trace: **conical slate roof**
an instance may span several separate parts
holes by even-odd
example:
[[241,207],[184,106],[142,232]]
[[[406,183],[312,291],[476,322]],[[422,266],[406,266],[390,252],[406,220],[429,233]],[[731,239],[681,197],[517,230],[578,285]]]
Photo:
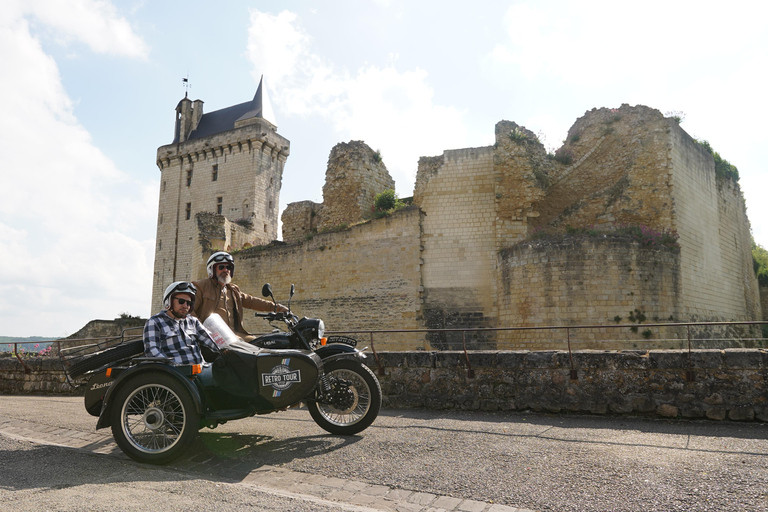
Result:
[[[208,113],[204,113],[196,129],[192,131],[187,140],[192,140],[207,137],[215,134],[234,129],[235,122],[253,118],[261,118],[277,126],[272,108],[267,95],[262,76],[254,98],[250,101]],[[178,142],[178,138],[173,143]]]

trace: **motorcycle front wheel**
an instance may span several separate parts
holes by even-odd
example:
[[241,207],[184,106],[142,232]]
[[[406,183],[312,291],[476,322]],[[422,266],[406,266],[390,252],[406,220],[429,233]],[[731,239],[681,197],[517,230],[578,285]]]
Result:
[[322,401],[307,401],[307,407],[312,417],[319,426],[330,433],[338,435],[352,435],[358,433],[371,425],[377,416],[380,409],[382,394],[380,385],[376,377],[368,367],[356,361],[344,359],[329,362],[324,365],[326,377],[333,389],[328,396],[324,397]]
[[171,376],[159,373],[147,373],[136,376],[124,384],[118,392],[112,404],[111,417],[111,427],[114,439],[123,452],[136,461],[153,464],[164,464],[177,458],[189,447],[196,437],[199,429],[199,417],[191,395],[183,385]]

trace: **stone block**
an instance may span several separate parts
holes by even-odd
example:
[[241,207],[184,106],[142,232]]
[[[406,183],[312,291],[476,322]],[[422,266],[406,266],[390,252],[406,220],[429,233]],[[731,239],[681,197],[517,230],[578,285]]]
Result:
[[755,410],[751,407],[732,407],[728,412],[728,418],[733,421],[749,421],[754,420],[755,416]]
[[760,352],[750,349],[726,349],[724,352],[724,364],[725,368],[734,369],[756,369],[761,368],[761,364],[763,360],[762,354]]

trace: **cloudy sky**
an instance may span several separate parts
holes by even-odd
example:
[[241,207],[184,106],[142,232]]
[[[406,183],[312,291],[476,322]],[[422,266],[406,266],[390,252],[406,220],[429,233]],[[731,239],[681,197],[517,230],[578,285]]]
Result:
[[291,154],[285,168],[281,205],[307,199],[320,202],[328,153],[337,142],[361,139],[380,151],[402,198],[412,194],[418,157],[440,155],[442,150],[491,145],[496,121],[513,120],[542,135],[545,147],[557,149],[575,120],[593,108],[643,104],[667,112],[684,113],[683,129],[709,143],[739,169],[755,241],[768,248],[768,157],[764,156],[768,107],[764,98],[768,43],[768,5],[753,1],[649,1],[631,4],[613,1],[483,1],[475,2],[392,0],[366,1],[225,1],[4,0],[0,15],[0,152],[3,161],[0,175],[0,336],[62,336],[75,332],[91,319],[111,319],[122,313],[149,316],[159,180],[155,149],[172,141],[175,106],[185,93],[181,79],[189,76],[189,97],[203,100],[207,112],[250,100],[264,74],[280,133],[291,141]]

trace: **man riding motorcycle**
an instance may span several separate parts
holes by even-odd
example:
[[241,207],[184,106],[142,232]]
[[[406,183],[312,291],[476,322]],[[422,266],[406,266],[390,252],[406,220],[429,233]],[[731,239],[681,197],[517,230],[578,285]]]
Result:
[[207,270],[208,278],[193,282],[197,289],[195,297],[193,314],[203,322],[213,313],[217,313],[238,336],[248,343],[256,338],[246,331],[242,324],[244,308],[266,312],[287,312],[288,308],[280,304],[275,304],[260,298],[249,295],[241,291],[238,286],[231,283],[234,272],[234,259],[228,252],[220,251],[211,255],[207,262]]

